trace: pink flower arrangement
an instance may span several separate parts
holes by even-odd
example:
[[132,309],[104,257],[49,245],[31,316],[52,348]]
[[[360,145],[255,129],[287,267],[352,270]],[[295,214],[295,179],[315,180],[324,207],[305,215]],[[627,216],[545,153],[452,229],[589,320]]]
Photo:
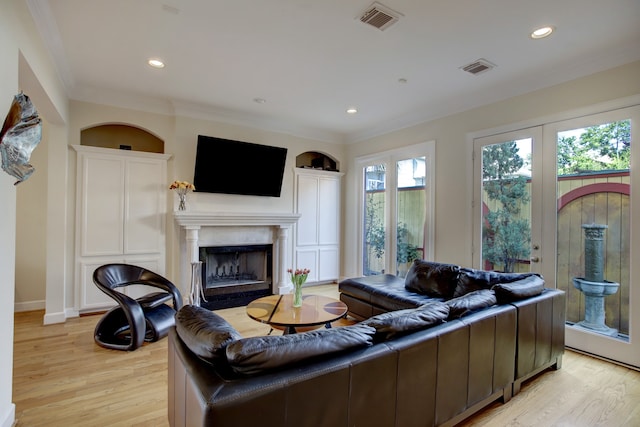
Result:
[[295,271],[292,269],[288,269],[287,271],[290,275],[291,280],[292,284],[296,287],[298,287],[302,286],[305,282],[310,271],[310,270],[305,268],[303,269],[296,269]]
[[305,282],[310,271],[310,270],[305,268],[303,269],[296,269],[295,271],[292,269],[288,269],[287,271],[290,275],[291,281],[294,286],[293,303],[293,307],[300,307],[302,304],[302,286]]

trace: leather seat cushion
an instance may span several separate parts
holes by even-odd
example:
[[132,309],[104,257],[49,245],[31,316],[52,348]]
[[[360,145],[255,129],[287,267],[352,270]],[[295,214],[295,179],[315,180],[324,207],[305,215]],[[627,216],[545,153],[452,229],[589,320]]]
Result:
[[446,299],[451,298],[456,288],[460,267],[456,265],[433,262],[421,260],[414,260],[405,278],[405,286],[407,290],[434,297],[440,297]]
[[392,338],[401,333],[424,329],[437,324],[441,323],[447,319],[449,315],[449,307],[444,303],[437,301],[433,301],[417,308],[400,310],[379,314],[364,320],[361,324],[369,325],[376,329],[376,341],[384,340]]
[[250,375],[272,370],[283,367],[289,367],[297,363],[317,358],[325,358],[331,354],[372,345],[375,329],[370,326],[359,324],[350,326],[327,329],[321,329],[295,334],[276,336],[272,335],[240,339],[229,344],[226,348],[226,355],[228,363],[236,373]]
[[481,309],[493,306],[497,303],[497,299],[493,290],[485,289],[481,289],[466,294],[462,296],[446,301],[445,304],[450,308],[449,315],[449,319],[456,319],[472,313]]
[[176,331],[180,338],[189,349],[201,359],[213,364],[217,361],[224,360],[226,356],[225,349],[228,344],[242,338],[242,337],[226,320],[215,313],[201,307],[190,305],[185,305],[175,314]]

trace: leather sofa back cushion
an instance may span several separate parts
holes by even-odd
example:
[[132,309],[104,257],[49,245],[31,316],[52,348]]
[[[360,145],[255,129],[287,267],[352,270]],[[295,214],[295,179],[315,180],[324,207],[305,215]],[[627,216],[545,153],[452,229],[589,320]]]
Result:
[[356,325],[327,329],[320,329],[302,333],[277,336],[265,336],[246,338],[230,343],[226,348],[226,354],[227,360],[232,369],[237,373],[249,375],[284,367],[288,367],[299,362],[320,357],[326,357],[334,353],[372,345],[375,329],[367,325],[357,324]]
[[492,288],[499,303],[506,303],[539,295],[543,292],[545,283],[544,280],[541,276],[533,274],[524,279],[513,282],[496,284]]
[[479,270],[467,268],[460,268],[460,273],[457,279],[457,283],[453,295],[454,298],[467,294],[467,293],[482,289],[489,289],[499,283],[509,283],[524,279],[533,275],[533,273],[504,273],[492,271]]
[[474,291],[459,297],[451,299],[444,303],[450,307],[449,319],[456,319],[472,313],[473,312],[495,305],[497,301],[494,290],[482,289],[480,290]]
[[434,297],[439,297],[447,299],[451,298],[457,284],[457,279],[460,269],[457,265],[432,262],[421,260],[414,260],[405,278],[405,288],[410,291]]
[[441,323],[449,317],[449,308],[445,303],[435,301],[413,309],[404,309],[380,314],[370,317],[359,324],[365,324],[376,328],[376,340],[379,341],[392,338],[398,334],[426,328]]
[[227,321],[215,313],[206,309],[197,306],[189,305],[185,305],[175,314],[176,328],[177,334],[184,343],[192,352],[205,361],[213,364],[218,360],[224,360],[225,356],[224,349],[230,342],[243,338]]

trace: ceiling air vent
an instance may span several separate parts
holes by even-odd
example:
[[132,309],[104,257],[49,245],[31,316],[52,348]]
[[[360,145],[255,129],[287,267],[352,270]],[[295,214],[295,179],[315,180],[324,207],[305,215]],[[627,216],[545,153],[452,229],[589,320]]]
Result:
[[377,2],[375,2],[367,8],[359,18],[360,21],[364,23],[372,26],[380,30],[384,31],[392,25],[396,23],[399,19],[403,15],[388,8]]
[[479,59],[472,63],[462,67],[460,67],[462,70],[470,73],[474,75],[477,75],[490,70],[497,66],[490,62],[485,59]]

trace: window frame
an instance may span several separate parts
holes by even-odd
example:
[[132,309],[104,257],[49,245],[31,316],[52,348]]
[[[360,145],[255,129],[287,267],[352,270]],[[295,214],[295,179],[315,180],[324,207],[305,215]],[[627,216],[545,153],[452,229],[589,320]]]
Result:
[[[424,252],[423,259],[432,261],[434,254],[435,206],[435,142],[434,140],[358,157],[354,160],[358,176],[358,206],[357,217],[358,234],[357,247],[358,253],[357,260],[358,266],[357,275],[364,275],[364,226],[365,204],[365,178],[364,167],[376,164],[385,164],[387,168],[387,179],[385,191],[385,216],[386,238],[385,253],[389,255],[385,259],[385,271],[395,271],[396,253],[396,245],[390,245],[397,240],[396,234],[397,214],[396,206],[397,194],[397,186],[396,167],[397,161],[424,156],[426,172],[425,177],[425,233]],[[393,170],[393,174],[388,173]]]

